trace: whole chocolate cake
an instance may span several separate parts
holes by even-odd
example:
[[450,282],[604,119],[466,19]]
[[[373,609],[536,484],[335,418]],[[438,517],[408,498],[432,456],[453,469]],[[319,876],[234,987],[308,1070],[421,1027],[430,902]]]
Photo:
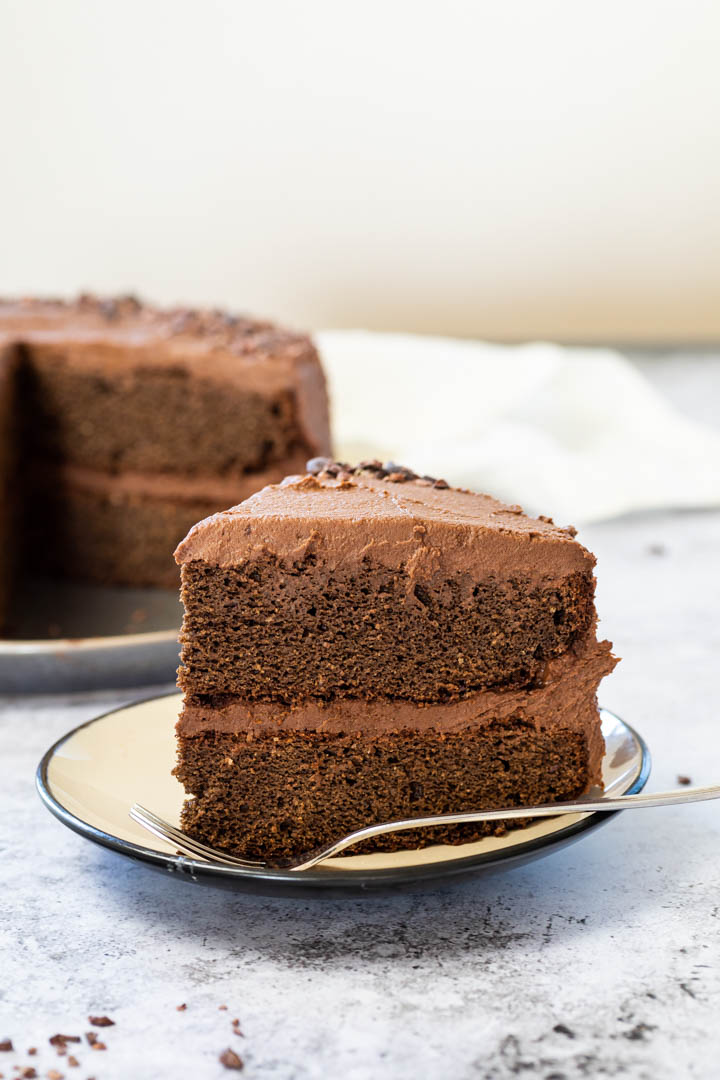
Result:
[[[174,587],[178,582],[171,550],[197,519],[241,500],[264,485],[302,467],[309,453],[329,452],[327,399],[320,361],[310,338],[217,311],[157,310],[128,297],[109,301],[84,296],[74,303],[29,300],[0,303],[0,343],[4,343],[0,365],[0,467],[9,483],[0,482],[0,520],[15,534],[15,549],[32,569],[101,582]],[[5,544],[1,555],[6,574],[11,561]],[[12,412],[12,424],[3,423],[2,415]]]
[[[183,828],[204,841],[243,856],[285,856],[303,853],[365,825],[397,818],[569,799],[600,783],[604,748],[596,699],[597,684],[615,665],[608,642],[597,643],[595,631],[593,556],[574,539],[574,532],[495,500],[391,464],[365,463],[354,469],[321,458],[308,464],[308,472],[263,489],[240,505],[197,524],[177,549],[185,611],[179,681],[186,697],[178,724],[179,760],[176,773],[190,796],[183,809]],[[463,842],[497,830],[495,825],[465,825],[386,837],[374,846],[387,850],[435,842]]]

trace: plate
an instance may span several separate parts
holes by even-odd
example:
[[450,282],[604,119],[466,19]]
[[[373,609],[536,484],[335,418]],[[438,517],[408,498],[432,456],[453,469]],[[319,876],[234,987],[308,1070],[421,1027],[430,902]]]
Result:
[[18,613],[11,638],[0,638],[0,686],[5,693],[31,692],[36,693],[131,687],[173,682],[178,664],[178,633],[183,614],[177,590],[101,586],[49,579],[37,579],[24,584],[15,606]]
[[[120,708],[84,724],[61,738],[46,753],[37,770],[37,786],[44,803],[65,825],[91,840],[184,881],[270,895],[318,896],[375,893],[456,879],[469,874],[507,868],[547,854],[575,840],[607,821],[614,813],[586,813],[546,818],[502,836],[456,846],[438,845],[406,852],[338,856],[309,871],[296,874],[282,870],[252,870],[218,867],[177,855],[171,845],[153,837],[127,816],[132,803],[139,802],[177,826],[185,791],[171,774],[175,759],[174,725],[180,710],[181,694],[175,693]],[[631,727],[606,710],[600,710],[606,749],[603,770],[606,793],[616,795],[641,791],[650,773],[650,755],[645,742]]]

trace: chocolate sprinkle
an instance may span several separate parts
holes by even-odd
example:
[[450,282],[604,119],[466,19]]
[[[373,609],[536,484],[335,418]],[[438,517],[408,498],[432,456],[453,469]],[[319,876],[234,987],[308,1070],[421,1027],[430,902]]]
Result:
[[305,468],[309,474],[315,476],[337,478],[341,480],[348,480],[353,476],[368,474],[375,479],[386,479],[393,483],[405,483],[411,481],[415,481],[423,486],[449,487],[446,481],[438,481],[433,477],[427,476],[421,477],[410,468],[390,461],[381,464],[377,459],[369,459],[361,461],[357,466],[351,466],[347,463],[334,461],[328,458],[318,457],[308,461]]
[[312,475],[317,475],[333,463],[330,458],[317,457],[307,461],[306,466],[307,472]]

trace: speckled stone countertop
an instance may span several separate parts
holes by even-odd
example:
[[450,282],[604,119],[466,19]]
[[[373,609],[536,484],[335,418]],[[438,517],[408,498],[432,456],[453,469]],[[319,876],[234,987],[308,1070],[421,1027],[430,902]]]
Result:
[[[210,1080],[236,1075],[217,1061],[228,1046],[243,1058],[247,1078],[381,1080],[526,1077],[553,1080],[611,1076],[641,1078],[718,1077],[720,1068],[720,803],[627,812],[570,848],[518,869],[438,890],[361,900],[273,900],[213,891],[160,875],[88,843],[62,827],[43,808],[33,790],[33,771],[44,749],[66,730],[132,696],[108,693],[66,698],[0,698],[2,789],[0,796],[0,1039],[12,1038],[16,1052],[0,1052],[0,1071],[7,1079],[32,1066],[40,1077],[115,1080],[187,1077]],[[624,660],[602,689],[601,701],[644,733],[655,757],[650,789],[674,787],[679,774],[700,785],[720,781],[720,730],[716,693],[720,648],[720,513],[701,512],[630,517],[585,529],[580,538],[597,553],[602,630]],[[676,361],[661,361],[660,383],[687,408],[693,397],[686,380],[694,380],[698,414],[720,389],[720,362],[698,362],[686,370]],[[73,1068],[48,1045],[49,1035],[87,1033],[89,1015],[110,1015],[116,1025],[96,1031],[107,1050],[92,1051],[85,1041],[67,1048],[81,1063]]]

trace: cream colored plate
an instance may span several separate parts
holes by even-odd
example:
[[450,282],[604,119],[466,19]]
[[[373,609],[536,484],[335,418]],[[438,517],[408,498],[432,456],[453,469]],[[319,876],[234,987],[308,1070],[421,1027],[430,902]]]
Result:
[[[344,890],[358,891],[413,883],[512,864],[543,854],[609,819],[610,814],[582,814],[539,820],[526,828],[460,846],[434,846],[415,851],[338,857],[300,875],[277,870],[257,871],[214,867],[178,856],[172,847],[153,837],[128,817],[129,806],[137,801],[177,826],[185,792],[171,774],[175,759],[174,725],[180,709],[181,695],[172,694],[122,708],[98,718],[69,733],[48,751],[38,769],[38,788],[45,803],[65,824],[96,842],[197,881],[265,892]],[[641,790],[649,776],[650,758],[643,740],[625,723],[603,709],[602,716],[606,750],[604,780],[607,793],[623,794]]]

